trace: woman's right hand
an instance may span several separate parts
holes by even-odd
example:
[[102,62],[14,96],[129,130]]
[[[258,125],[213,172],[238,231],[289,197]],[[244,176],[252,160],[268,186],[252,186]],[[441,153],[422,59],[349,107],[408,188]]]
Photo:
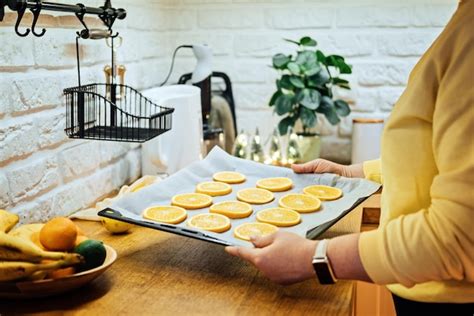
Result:
[[291,167],[295,173],[332,173],[351,178],[364,178],[363,168],[362,164],[346,165],[339,164],[328,160],[322,159],[316,159],[309,162],[302,164],[293,164]]

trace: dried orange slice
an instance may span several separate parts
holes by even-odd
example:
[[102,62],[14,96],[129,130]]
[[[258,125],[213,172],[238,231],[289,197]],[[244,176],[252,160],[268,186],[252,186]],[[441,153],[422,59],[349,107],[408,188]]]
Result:
[[328,201],[335,200],[341,197],[342,195],[342,190],[338,188],[322,185],[313,185],[304,188],[303,191],[305,193],[320,199],[320,200],[324,201]]
[[237,198],[238,200],[252,204],[264,204],[273,201],[274,197],[273,193],[267,190],[258,188],[246,188],[248,189],[243,189],[237,192]]
[[224,232],[230,229],[231,225],[229,218],[223,215],[219,214],[203,213],[205,214],[199,214],[192,217],[188,222],[188,226],[195,228],[209,231],[219,233]]
[[232,190],[232,188],[228,183],[209,181],[211,182],[205,182],[199,183],[196,187],[196,192],[206,194],[212,196],[220,196],[229,194]]
[[212,198],[208,195],[203,194],[199,193],[188,193],[184,194],[175,195],[172,199],[172,204],[186,209],[198,209],[210,206],[212,203]]
[[279,192],[286,191],[290,189],[291,189],[293,184],[291,179],[283,177],[278,177],[274,178],[267,178],[257,181],[256,186],[259,188],[265,189],[274,192]]
[[257,222],[253,223],[246,223],[242,224],[235,228],[234,233],[235,237],[243,240],[250,241],[250,236],[264,236],[269,235],[275,233],[279,228],[275,226],[267,223],[260,223]]
[[181,207],[173,206],[153,206],[144,210],[142,215],[144,218],[164,223],[175,224],[181,223],[183,221],[187,218],[187,213],[185,209]]
[[317,198],[304,194],[289,194],[280,198],[279,203],[280,207],[288,208],[301,213],[308,213],[316,211],[321,207],[321,201]]
[[301,217],[299,213],[290,209],[284,208],[271,208],[259,211],[256,215],[257,221],[270,224],[280,227],[287,227],[296,225],[300,223]]
[[250,204],[244,202],[234,201],[227,201],[212,205],[210,209],[210,213],[214,213],[221,214],[233,219],[244,218],[249,217],[252,213],[252,208]]
[[223,172],[218,172],[213,175],[213,180],[215,181],[222,182],[230,184],[235,184],[244,182],[247,178],[242,174],[237,172],[229,171],[221,171]]

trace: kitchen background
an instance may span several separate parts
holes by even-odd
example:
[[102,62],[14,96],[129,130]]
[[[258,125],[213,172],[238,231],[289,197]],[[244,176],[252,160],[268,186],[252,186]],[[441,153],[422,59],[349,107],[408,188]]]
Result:
[[[350,159],[352,117],[387,117],[406,83],[410,70],[446,24],[456,7],[456,0],[407,0],[403,1],[361,0],[356,1],[284,0],[165,0],[161,1],[113,1],[113,6],[126,8],[128,14],[125,20],[116,22],[114,27],[125,39],[119,51],[119,63],[127,65],[125,83],[141,90],[158,85],[166,75],[174,48],[181,44],[206,43],[212,47],[214,55],[214,70],[226,72],[232,80],[239,128],[252,131],[258,126],[264,140],[279,121],[267,104],[274,89],[276,74],[270,67],[272,54],[289,51],[294,48],[281,38],[298,39],[305,35],[314,36],[323,52],[343,55],[354,68],[349,78],[353,89],[343,96],[352,103],[352,114],[334,127],[322,120],[318,124],[323,140],[322,157],[348,163]],[[140,176],[140,145],[67,139],[64,132],[65,112],[62,97],[62,89],[77,85],[74,38],[80,26],[75,17],[43,14],[37,25],[48,28],[45,37],[18,37],[12,29],[17,15],[9,11],[0,26],[0,206],[20,214],[23,222],[43,221],[53,216],[66,215],[91,205]],[[104,82],[102,67],[110,62],[110,53],[104,42],[83,42],[82,57],[83,82]],[[195,59],[184,51],[179,53],[174,74],[169,82],[176,82],[180,75],[193,70]],[[86,5],[101,6],[103,1],[83,1]],[[89,26],[99,25],[95,20],[87,19]],[[23,27],[30,25],[31,15],[23,19],[28,22]]]

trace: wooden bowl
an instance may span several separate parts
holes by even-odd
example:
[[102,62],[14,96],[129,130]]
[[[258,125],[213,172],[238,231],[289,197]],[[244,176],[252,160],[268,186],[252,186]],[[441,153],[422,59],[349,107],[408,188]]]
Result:
[[104,262],[101,266],[95,268],[62,278],[56,279],[49,279],[34,281],[8,282],[4,283],[0,282],[0,298],[23,298],[46,297],[66,292],[83,286],[95,279],[111,266],[117,258],[117,253],[113,248],[107,245],[104,245],[106,249],[106,258]]

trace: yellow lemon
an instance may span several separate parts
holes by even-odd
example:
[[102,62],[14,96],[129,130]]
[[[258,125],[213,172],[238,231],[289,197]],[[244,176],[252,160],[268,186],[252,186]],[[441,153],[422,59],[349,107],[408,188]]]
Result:
[[184,194],[175,195],[172,199],[172,204],[186,209],[199,209],[210,206],[212,203],[212,198],[208,195],[203,194],[199,193],[188,193]]
[[293,184],[291,179],[283,177],[277,177],[275,178],[267,178],[257,181],[256,186],[259,188],[265,189],[274,192],[279,192],[286,191],[292,188]]
[[252,214],[252,206],[247,203],[236,201],[227,201],[212,205],[210,209],[210,213],[215,213],[224,215],[230,218],[236,219],[241,218],[246,218]]
[[128,232],[126,231],[130,230],[133,225],[129,223],[109,218],[104,217],[100,219],[102,220],[101,221],[106,230],[114,234],[118,234]]
[[255,236],[264,236],[269,235],[275,233],[279,228],[271,224],[265,223],[244,223],[235,228],[234,233],[235,237],[243,240],[250,241],[250,237]]
[[302,194],[289,194],[280,198],[279,203],[280,207],[288,208],[301,213],[308,213],[313,212],[319,210],[321,205],[321,201],[317,198],[308,195]]
[[237,172],[229,171],[221,171],[223,172],[218,172],[213,175],[213,180],[215,181],[222,182],[230,184],[235,184],[244,182],[247,178],[242,174]]
[[270,224],[281,227],[287,227],[296,225],[300,223],[301,217],[299,213],[290,209],[284,208],[271,208],[259,211],[256,215],[257,221]]
[[187,213],[185,209],[181,207],[173,206],[153,206],[144,210],[142,215],[144,218],[164,223],[173,224],[177,224],[183,222],[187,217]]
[[248,189],[243,189],[237,192],[237,198],[238,200],[252,204],[264,204],[273,201],[274,197],[273,193],[267,190],[258,188],[246,188]]
[[229,194],[232,190],[232,188],[228,183],[209,181],[211,182],[203,182],[198,184],[196,188],[196,192],[206,194],[212,196],[221,196]]
[[219,214],[203,213],[205,214],[199,214],[192,217],[188,222],[188,226],[195,228],[209,231],[219,233],[224,232],[230,229],[231,225],[229,218],[223,215]]
[[338,188],[322,185],[313,185],[304,188],[303,191],[305,193],[320,199],[320,200],[324,201],[328,201],[335,200],[341,197],[342,195],[342,190]]

